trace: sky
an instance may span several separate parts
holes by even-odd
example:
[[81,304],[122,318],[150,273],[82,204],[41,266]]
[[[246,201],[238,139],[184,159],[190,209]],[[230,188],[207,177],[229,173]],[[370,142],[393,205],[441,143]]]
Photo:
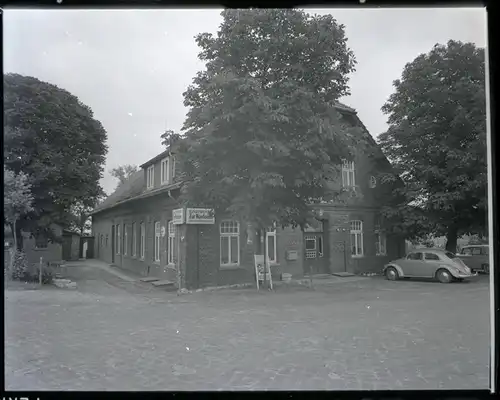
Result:
[[[168,9],[143,10],[69,10],[3,9],[4,34],[4,72],[12,72],[32,76],[66,89],[92,108],[95,118],[101,121],[108,134],[109,151],[104,176],[101,183],[108,194],[116,188],[116,180],[108,173],[113,167],[125,164],[139,165],[163,151],[160,136],[166,129],[180,130],[187,111],[183,104],[183,94],[197,72],[205,66],[197,57],[199,50],[193,37],[201,32],[216,32],[221,22],[220,9],[191,9],[180,10]],[[357,60],[356,72],[351,75],[350,84],[351,95],[340,100],[358,111],[358,115],[374,137],[385,131],[387,118],[380,110],[393,90],[392,82],[399,78],[406,63],[410,62],[420,54],[429,52],[436,43],[445,43],[450,39],[472,42],[480,46],[486,45],[486,14],[483,8],[360,9],[331,9],[307,9],[312,14],[332,14],[339,23],[344,24],[349,46],[353,51]]]

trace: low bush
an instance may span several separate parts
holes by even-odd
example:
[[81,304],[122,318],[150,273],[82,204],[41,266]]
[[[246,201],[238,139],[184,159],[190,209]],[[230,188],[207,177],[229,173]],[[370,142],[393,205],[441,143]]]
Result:
[[13,280],[22,280],[29,272],[29,267],[25,253],[16,249],[13,253],[13,258],[11,275]]

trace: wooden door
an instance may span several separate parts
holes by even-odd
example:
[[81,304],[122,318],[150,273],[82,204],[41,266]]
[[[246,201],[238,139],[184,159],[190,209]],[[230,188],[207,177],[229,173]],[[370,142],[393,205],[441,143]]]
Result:
[[314,274],[324,274],[329,273],[327,264],[327,260],[325,256],[325,251],[324,234],[319,232],[312,232],[304,234],[304,242],[305,260],[304,271],[306,274],[310,272]]

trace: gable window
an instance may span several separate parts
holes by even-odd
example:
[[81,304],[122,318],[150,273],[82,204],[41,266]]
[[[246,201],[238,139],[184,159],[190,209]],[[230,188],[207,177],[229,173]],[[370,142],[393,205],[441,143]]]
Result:
[[239,223],[236,221],[222,221],[220,225],[220,266],[237,266],[240,264],[239,249]]
[[147,189],[150,189],[154,187],[154,165],[152,165],[147,168]]
[[174,264],[175,234],[175,226],[172,221],[168,221],[168,230],[167,257],[167,263],[170,264]]
[[128,228],[126,224],[124,224],[123,229],[124,233],[123,254],[126,255],[128,254]]
[[266,238],[268,258],[270,263],[277,263],[277,257],[276,234],[276,230],[275,228],[271,228],[266,231]]
[[161,234],[160,223],[158,220],[154,225],[155,229],[155,233],[154,250],[154,258],[155,262],[160,262],[160,240]]
[[363,252],[363,225],[362,221],[356,220],[352,220],[354,221],[350,221],[350,231],[351,249],[351,253],[352,257],[362,257],[364,253]]
[[344,160],[342,166],[342,183],[343,187],[351,187],[355,186],[355,169],[354,162],[352,161],[348,161]]
[[132,257],[136,257],[137,255],[137,239],[136,222],[132,223],[132,251],[131,253]]
[[116,225],[116,254],[118,255],[120,254],[121,240],[121,227],[120,225]]
[[169,172],[170,162],[169,157],[165,158],[161,161],[161,183],[162,185],[170,183],[170,176]]
[[376,255],[379,256],[385,256],[386,254],[386,237],[385,233],[381,232],[376,232],[375,235],[376,243],[375,241],[376,249]]
[[140,225],[140,257],[143,261],[145,257],[145,229],[144,222],[141,222]]

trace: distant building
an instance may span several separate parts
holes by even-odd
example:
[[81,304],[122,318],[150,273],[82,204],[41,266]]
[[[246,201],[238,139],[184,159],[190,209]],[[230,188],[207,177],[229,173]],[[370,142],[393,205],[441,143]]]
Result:
[[[95,257],[99,259],[146,276],[153,276],[175,282],[177,267],[182,271],[182,287],[193,288],[255,281],[253,255],[259,252],[259,238],[253,229],[225,215],[215,215],[214,224],[203,224],[198,214],[198,224],[174,225],[172,212],[180,207],[177,200],[182,183],[175,165],[175,154],[164,151],[142,165],[141,169],[96,208],[92,216]],[[391,166],[352,108],[339,104],[338,108],[345,122],[361,128],[363,137],[358,138],[369,143],[375,156],[369,157],[360,153],[354,162],[343,164],[342,185],[363,194],[347,206],[332,203],[312,204],[317,213],[317,222],[303,233],[298,229],[275,227],[269,227],[266,238],[273,276],[277,279],[285,272],[299,278],[310,271],[324,274],[347,271],[355,273],[377,271],[390,259],[405,254],[404,238],[386,235],[380,209],[392,195],[392,189],[376,181],[377,172],[390,170]]]

